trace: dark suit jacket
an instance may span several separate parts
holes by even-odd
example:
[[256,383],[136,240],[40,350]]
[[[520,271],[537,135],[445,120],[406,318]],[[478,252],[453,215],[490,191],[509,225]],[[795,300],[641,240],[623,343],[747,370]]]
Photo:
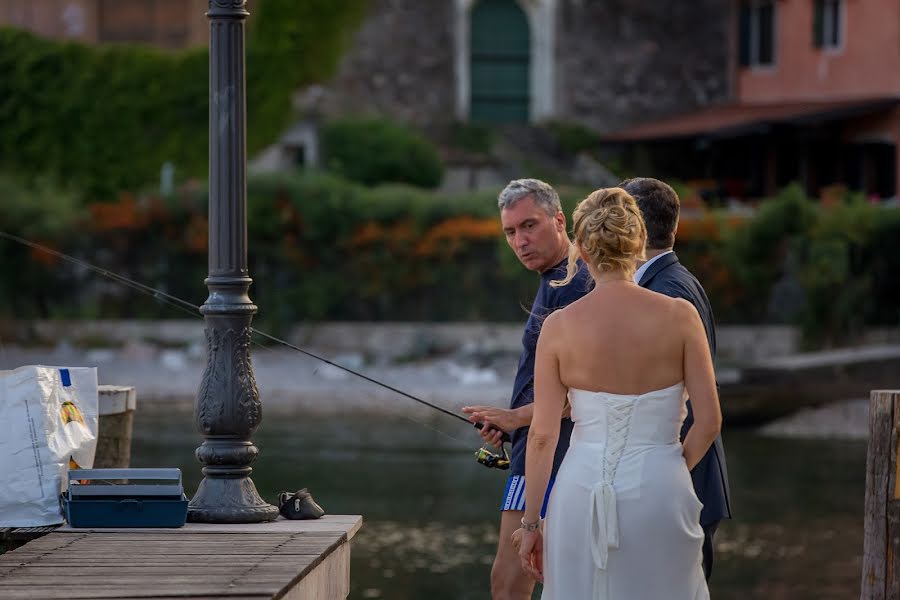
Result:
[[[650,290],[676,298],[680,298],[690,301],[697,309],[705,328],[712,356],[715,358],[716,348],[716,340],[713,313],[705,291],[699,282],[679,261],[675,253],[670,253],[653,262],[642,276],[639,285]],[[730,496],[723,443],[720,435],[706,454],[691,472],[694,487],[698,497],[703,504],[700,520],[704,526],[725,518],[731,518]],[[681,433],[682,441],[693,422],[693,417],[690,401],[687,402],[688,414]]]

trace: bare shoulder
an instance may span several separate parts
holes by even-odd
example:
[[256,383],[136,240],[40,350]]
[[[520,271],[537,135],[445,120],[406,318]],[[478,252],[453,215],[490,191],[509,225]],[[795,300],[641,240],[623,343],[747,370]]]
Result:
[[688,323],[695,321],[700,322],[700,313],[697,312],[697,307],[695,306],[689,301],[682,298],[669,298],[669,300],[672,304],[672,310],[679,321],[690,322]]
[[549,337],[550,336],[556,335],[563,326],[564,322],[570,320],[572,311],[570,306],[558,309],[546,316],[541,327],[541,335]]
[[686,338],[706,339],[704,326],[698,311],[694,305],[689,301],[681,298],[671,298],[673,315],[681,333]]
[[683,310],[681,303],[693,307],[688,301],[665,294],[660,292],[647,289],[642,287],[638,287],[636,292],[643,301],[651,305],[651,308],[660,312],[670,313],[678,313],[679,310]]
[[542,324],[538,342],[538,344],[546,347],[553,346],[560,337],[564,335],[564,331],[566,327],[566,322],[571,320],[571,312],[568,306],[557,310],[547,315]]
[[587,294],[555,310],[545,318],[543,328],[552,321],[554,323],[553,327],[560,327],[562,323],[580,319],[584,316],[585,312],[590,311],[590,294]]
[[644,289],[643,288],[645,303],[644,312],[655,314],[657,319],[669,324],[673,322],[691,327],[696,323],[701,323],[699,315],[693,304],[687,300]]

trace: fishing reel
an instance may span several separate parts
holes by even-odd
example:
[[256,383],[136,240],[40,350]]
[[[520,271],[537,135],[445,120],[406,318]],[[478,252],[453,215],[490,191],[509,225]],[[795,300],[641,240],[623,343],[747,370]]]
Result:
[[476,459],[478,463],[483,465],[488,468],[493,468],[501,470],[508,470],[510,466],[510,458],[504,444],[501,447],[501,453],[496,453],[485,446],[483,446],[475,452]]
[[[475,452],[476,459],[478,463],[488,468],[503,470],[509,470],[511,460],[505,445],[511,438],[505,431],[501,439],[500,452],[494,452],[485,444]],[[483,429],[483,423],[475,423],[476,429]]]

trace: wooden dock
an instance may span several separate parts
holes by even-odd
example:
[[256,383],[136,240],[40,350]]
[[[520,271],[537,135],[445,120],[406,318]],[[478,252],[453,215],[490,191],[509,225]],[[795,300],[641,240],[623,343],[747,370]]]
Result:
[[239,525],[188,524],[178,529],[75,529],[64,527],[0,556],[0,597],[5,600],[66,599],[178,598],[201,599],[276,599],[344,600],[349,593],[350,541],[362,524],[361,516],[326,516],[314,521],[292,521],[281,519],[271,523]]
[[759,425],[787,415],[801,409],[821,405],[828,402],[867,397],[871,389],[883,386],[887,388],[895,387],[900,366],[900,345],[879,345],[856,348],[848,348],[775,357],[736,369],[717,370],[724,421],[730,425]]

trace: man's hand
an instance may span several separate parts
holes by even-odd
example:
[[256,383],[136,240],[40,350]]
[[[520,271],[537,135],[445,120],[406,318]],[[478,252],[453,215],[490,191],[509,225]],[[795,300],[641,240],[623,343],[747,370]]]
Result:
[[518,409],[507,409],[490,406],[467,406],[462,408],[463,412],[469,415],[469,421],[473,423],[483,423],[486,429],[488,425],[507,433],[510,433],[521,427],[529,425],[529,422],[524,422]]
[[464,413],[469,414],[469,421],[475,424],[480,422],[483,426],[480,433],[485,442],[500,448],[503,432],[510,433],[521,427],[530,424],[522,421],[519,411],[515,409],[506,409],[489,406],[467,406],[462,409]]

